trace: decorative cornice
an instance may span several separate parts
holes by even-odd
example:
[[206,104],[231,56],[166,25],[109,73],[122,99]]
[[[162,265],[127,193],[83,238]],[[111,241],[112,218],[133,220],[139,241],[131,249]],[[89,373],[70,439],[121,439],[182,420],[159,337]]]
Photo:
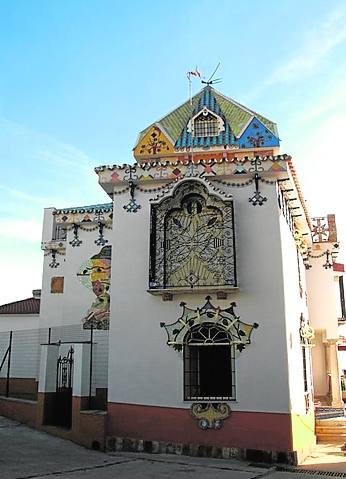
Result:
[[[103,165],[95,168],[94,171],[97,173],[107,170],[123,170],[129,168],[139,168],[146,171],[149,168],[160,166],[177,166],[184,165],[186,166],[192,163],[196,165],[204,165],[228,163],[242,163],[251,162],[255,156],[259,157],[261,161],[285,161],[289,162],[291,160],[291,156],[286,154],[280,155],[267,155],[263,156],[259,155],[248,156],[244,156],[229,158],[225,155],[222,159],[218,159],[216,155],[215,158],[211,158],[206,160],[202,159],[191,159],[191,151],[187,158],[183,159],[179,158],[175,160],[159,160],[138,163],[138,161],[131,165],[130,164],[114,165]],[[198,156],[202,153],[196,154],[193,156]]]
[[312,224],[311,220],[306,204],[305,200],[302,193],[297,173],[292,161],[291,157],[289,157],[288,160],[288,164],[293,180],[295,186],[306,218],[310,231],[312,228]]
[[54,215],[73,213],[86,213],[109,212],[113,210],[113,205],[112,203],[108,203],[106,204],[102,204],[87,206],[77,207],[73,207],[60,209],[56,209],[51,213]]

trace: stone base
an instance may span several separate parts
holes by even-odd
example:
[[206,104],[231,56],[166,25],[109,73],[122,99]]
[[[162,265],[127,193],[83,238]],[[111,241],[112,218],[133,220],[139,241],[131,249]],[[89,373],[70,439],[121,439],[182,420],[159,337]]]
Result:
[[262,463],[276,463],[292,465],[297,465],[297,455],[295,451],[290,452],[268,451],[242,448],[210,446],[202,444],[194,444],[172,443],[161,441],[151,441],[132,438],[111,437],[107,437],[106,442],[106,451],[117,452],[125,451],[128,452],[143,452],[157,454],[168,454],[183,455],[197,457],[208,457],[222,459],[229,459],[233,458],[247,460]]

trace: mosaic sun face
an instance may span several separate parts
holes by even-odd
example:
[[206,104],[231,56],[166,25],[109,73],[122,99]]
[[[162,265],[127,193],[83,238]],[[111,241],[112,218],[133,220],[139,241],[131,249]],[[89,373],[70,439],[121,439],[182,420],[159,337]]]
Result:
[[95,295],[95,299],[92,303],[86,315],[82,320],[84,329],[109,329],[110,297],[109,292],[110,286],[111,264],[111,246],[108,245],[103,247],[99,253],[89,258],[86,262],[82,264],[77,275],[80,282],[87,288],[92,290]]

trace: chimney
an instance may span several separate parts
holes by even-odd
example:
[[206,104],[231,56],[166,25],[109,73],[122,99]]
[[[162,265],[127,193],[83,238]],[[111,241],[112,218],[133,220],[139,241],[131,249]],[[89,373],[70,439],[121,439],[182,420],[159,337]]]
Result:
[[42,298],[41,297],[41,289],[34,289],[36,290],[32,290],[32,292],[33,298],[38,299]]

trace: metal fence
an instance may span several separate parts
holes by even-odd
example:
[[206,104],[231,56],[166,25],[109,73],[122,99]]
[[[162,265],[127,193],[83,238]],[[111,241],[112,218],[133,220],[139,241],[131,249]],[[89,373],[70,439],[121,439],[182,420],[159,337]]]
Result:
[[84,330],[80,324],[72,324],[58,327],[33,329],[29,330],[17,330],[5,332],[0,332],[0,395],[10,397],[35,400],[37,397],[38,383],[40,368],[41,344],[59,344],[59,355],[62,357],[66,356],[72,344],[77,343],[90,343],[89,384],[89,409],[101,409],[105,407],[108,381],[108,331],[102,330]]

